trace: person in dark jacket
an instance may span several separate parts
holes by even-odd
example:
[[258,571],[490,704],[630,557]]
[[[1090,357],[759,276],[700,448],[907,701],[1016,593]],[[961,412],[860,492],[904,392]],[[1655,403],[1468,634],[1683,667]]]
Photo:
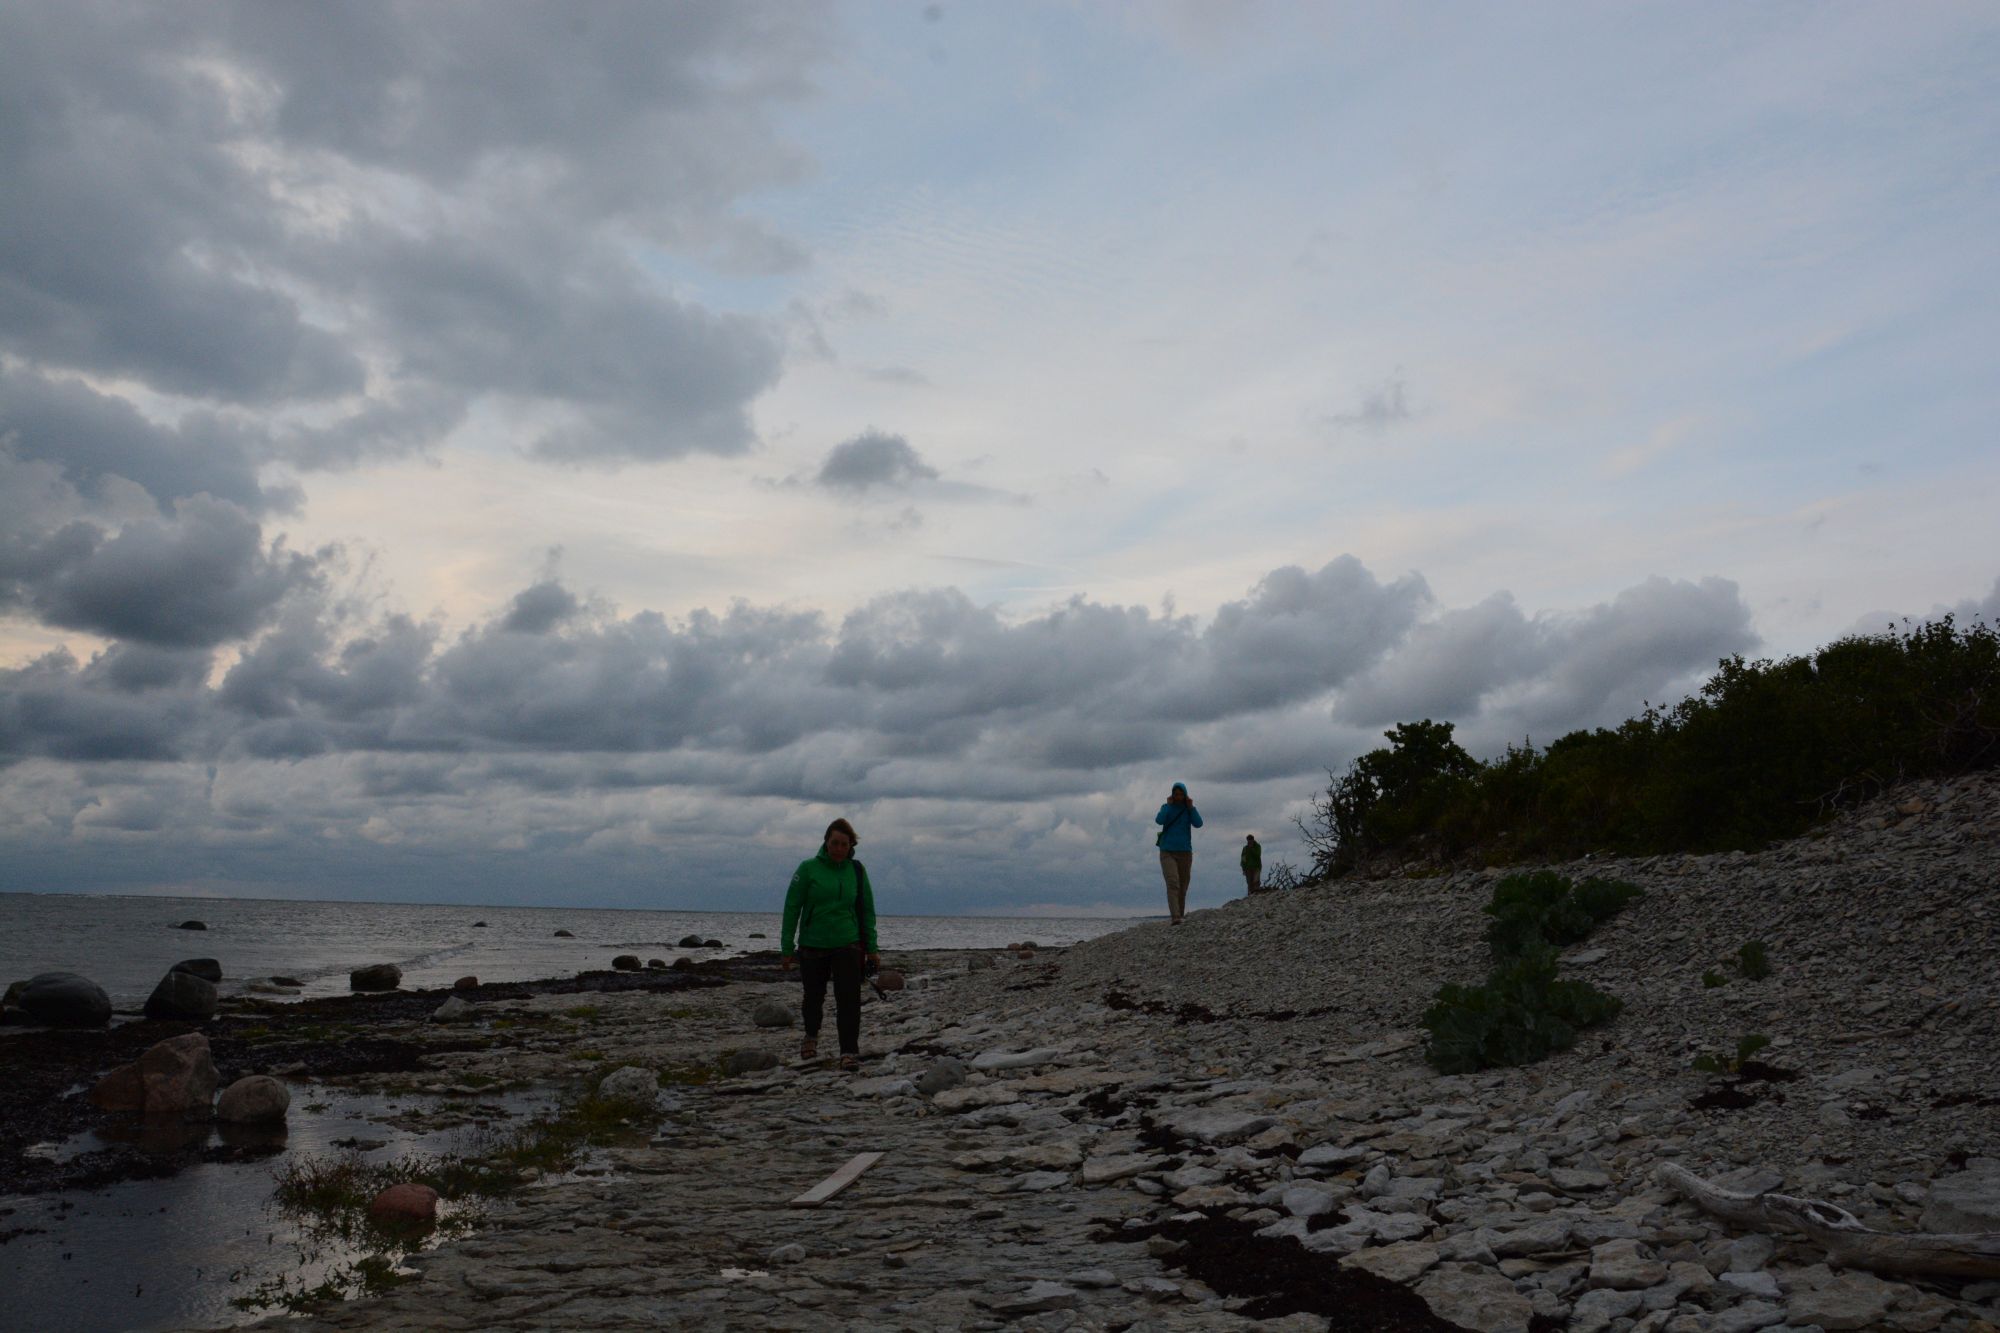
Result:
[[850,822],[838,817],[828,825],[818,854],[800,863],[791,880],[784,905],[781,938],[782,968],[799,967],[803,983],[803,1015],[805,1035],[799,1055],[806,1060],[815,1059],[828,981],[834,988],[840,1069],[856,1069],[859,1063],[860,991],[865,971],[879,966],[875,909],[865,868],[852,854],[859,841]]
[[1159,809],[1155,822],[1163,827],[1156,841],[1160,851],[1160,864],[1166,887],[1171,924],[1178,925],[1183,920],[1192,864],[1192,830],[1202,826],[1202,818],[1191,799],[1184,783],[1174,782],[1167,802]]
[[1254,834],[1246,835],[1246,844],[1240,854],[1239,865],[1245,878],[1247,893],[1253,895],[1261,892],[1261,846],[1256,840]]

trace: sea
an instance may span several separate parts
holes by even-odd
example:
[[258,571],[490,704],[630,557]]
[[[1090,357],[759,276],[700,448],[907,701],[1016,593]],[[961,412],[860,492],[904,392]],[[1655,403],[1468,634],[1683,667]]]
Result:
[[[125,1180],[94,1190],[0,1198],[0,1291],[8,1294],[0,1326],[25,1329],[154,1330],[242,1323],[282,1310],[281,1298],[339,1278],[367,1252],[359,1240],[317,1233],[274,1205],[274,1174],[297,1160],[353,1154],[370,1162],[467,1150],[466,1129],[426,1129],[423,1117],[399,1118],[437,1099],[365,1094],[325,1084],[298,1085],[279,1155],[251,1162],[202,1162],[165,1178]],[[531,981],[608,968],[613,955],[716,958],[777,947],[778,914],[0,893],[0,983],[51,970],[75,971],[106,987],[120,1022],[131,1020],[169,966],[184,959],[209,956],[221,962],[226,993],[275,975],[298,979],[303,997],[344,994],[353,968],[387,961],[402,967],[404,989],[449,986],[462,975],[488,982]],[[881,917],[877,929],[883,949],[996,948],[1027,941],[1050,946],[1076,943],[1133,924],[1127,919]],[[61,1159],[111,1144],[109,1125],[30,1150]],[[547,1106],[548,1093],[509,1093],[486,1099],[518,1118]],[[681,950],[676,942],[691,935],[721,941],[719,949]],[[218,1131],[208,1124],[186,1127],[197,1147]],[[0,1027],[0,1078],[5,1072],[8,1029]]]
[[[172,964],[190,958],[216,958],[222,967],[225,995],[276,975],[302,982],[302,998],[348,993],[350,972],[369,964],[394,963],[402,969],[404,989],[447,987],[468,974],[488,983],[558,978],[610,967],[613,956],[627,953],[671,962],[682,956],[710,959],[777,948],[781,922],[776,912],[748,913],[59,894],[0,893],[0,985],[46,971],[74,971],[104,986],[117,1010],[139,1008]],[[1031,917],[884,916],[878,920],[878,940],[883,950],[1003,947],[1028,940],[1044,946],[1070,945],[1132,925],[1135,919]],[[720,949],[680,949],[677,941],[692,936],[721,941]],[[206,929],[180,929],[195,920]]]

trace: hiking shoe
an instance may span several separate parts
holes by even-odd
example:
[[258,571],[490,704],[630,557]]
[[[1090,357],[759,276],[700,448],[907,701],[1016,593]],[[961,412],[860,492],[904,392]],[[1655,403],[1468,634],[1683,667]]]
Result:
[[817,1058],[817,1039],[809,1037],[802,1041],[799,1053],[800,1059],[804,1061],[809,1061]]
[[839,1058],[837,1066],[840,1070],[850,1072],[858,1070],[859,1066],[859,1057],[855,1054],[842,1054]]

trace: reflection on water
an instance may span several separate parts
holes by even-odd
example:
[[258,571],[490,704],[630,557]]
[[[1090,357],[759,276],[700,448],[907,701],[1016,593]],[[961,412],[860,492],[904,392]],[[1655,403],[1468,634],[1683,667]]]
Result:
[[[5,1325],[20,1329],[142,1330],[254,1321],[269,1310],[244,1311],[230,1303],[281,1280],[292,1290],[309,1289],[364,1259],[370,1247],[332,1235],[314,1235],[272,1205],[273,1173],[299,1154],[354,1152],[368,1162],[462,1151],[478,1128],[414,1129],[409,1112],[433,1105],[462,1108],[462,1099],[362,1095],[314,1087],[308,1111],[295,1101],[287,1127],[260,1127],[119,1118],[46,1151],[64,1158],[119,1145],[170,1156],[218,1144],[241,1156],[273,1152],[260,1160],[204,1162],[165,1179],[127,1181],[96,1191],[0,1198],[0,1251],[0,1291],[6,1292]],[[495,1116],[520,1117],[545,1108],[548,1100],[527,1095],[481,1099]]]

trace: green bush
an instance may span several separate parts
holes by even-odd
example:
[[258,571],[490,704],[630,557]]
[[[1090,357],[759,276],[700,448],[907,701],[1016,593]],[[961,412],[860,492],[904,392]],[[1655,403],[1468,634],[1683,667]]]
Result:
[[1725,659],[1695,694],[1671,706],[1649,706],[1619,727],[1569,733],[1538,749],[1529,741],[1483,763],[1455,744],[1451,722],[1406,722],[1385,733],[1390,747],[1363,754],[1317,796],[1300,828],[1312,852],[1314,880],[1345,873],[1380,855],[1453,859],[1474,852],[1489,863],[1561,859],[1590,851],[1641,854],[1749,849],[1802,832],[1821,819],[1900,780],[2000,765],[2000,631],[1981,621],[1962,627],[1948,616],[1919,626],[1838,640],[1808,656],[1769,660]]
[[1737,1074],[1760,1051],[1770,1045],[1770,1038],[1761,1034],[1749,1033],[1739,1039],[1733,1056],[1719,1056],[1709,1053],[1698,1055],[1692,1062],[1692,1066],[1696,1071],[1725,1074]]
[[1578,885],[1553,871],[1546,870],[1508,876],[1500,880],[1484,913],[1493,918],[1485,936],[1495,960],[1511,959],[1544,945],[1560,947],[1581,941],[1598,925],[1644,894],[1642,889],[1628,882],[1591,878]]
[[1527,1064],[1573,1044],[1579,1031],[1608,1020],[1621,1011],[1622,1002],[1584,982],[1558,979],[1554,952],[1542,947],[1495,968],[1484,984],[1474,987],[1446,984],[1421,1020],[1428,1033],[1425,1058],[1442,1073],[1467,1073],[1490,1067]]
[[1773,970],[1768,958],[1767,947],[1762,940],[1750,940],[1740,947],[1737,954],[1737,969],[1744,978],[1751,980],[1761,980],[1770,976]]

